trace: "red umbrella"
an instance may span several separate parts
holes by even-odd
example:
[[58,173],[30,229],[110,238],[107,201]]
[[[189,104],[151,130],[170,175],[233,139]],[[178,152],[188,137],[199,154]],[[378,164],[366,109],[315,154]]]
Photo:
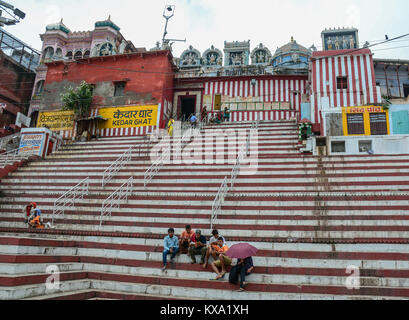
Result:
[[234,245],[225,253],[225,254],[231,258],[234,258],[243,259],[254,256],[258,251],[258,249],[251,245],[246,243],[242,243]]

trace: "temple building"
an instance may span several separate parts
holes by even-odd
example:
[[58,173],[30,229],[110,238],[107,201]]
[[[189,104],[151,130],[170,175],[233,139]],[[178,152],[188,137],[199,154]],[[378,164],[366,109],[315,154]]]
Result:
[[262,44],[251,50],[250,41],[235,42],[226,42],[223,51],[212,46],[201,55],[199,51],[191,47],[182,53],[181,58],[175,60],[180,69],[175,76],[175,90],[172,114],[174,118],[188,117],[192,113],[199,113],[204,106],[211,113],[220,111],[229,108],[232,114],[231,121],[278,120],[301,119],[301,104],[308,103],[308,61],[312,51],[300,45],[292,38],[289,43],[277,49],[274,56],[268,48]]
[[69,28],[64,25],[63,20],[57,23],[46,26],[46,32],[40,35],[43,44],[41,52],[40,65],[37,69],[37,73],[32,98],[28,115],[35,119],[38,117],[38,113],[45,106],[41,106],[41,98],[44,90],[44,86],[48,69],[46,63],[52,62],[63,61],[69,62],[92,57],[113,55],[143,51],[143,49],[136,49],[130,41],[125,40],[124,36],[121,34],[120,29],[109,17],[107,20],[96,22],[94,31],[88,31],[72,32]]

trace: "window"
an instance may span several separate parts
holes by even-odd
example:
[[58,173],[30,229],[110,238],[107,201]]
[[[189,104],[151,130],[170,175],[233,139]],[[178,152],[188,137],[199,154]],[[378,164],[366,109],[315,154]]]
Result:
[[54,49],[52,47],[48,47],[44,50],[43,57],[45,59],[52,59],[54,55]]
[[62,49],[61,48],[57,48],[55,56],[57,59],[62,59],[63,55]]
[[114,96],[117,97],[124,96],[124,92],[126,84],[126,82],[116,82],[115,85],[115,89]]
[[388,134],[387,130],[387,126],[386,113],[370,113],[370,119],[371,135],[386,135]]
[[403,84],[404,96],[405,98],[409,96],[409,84]]
[[77,60],[82,59],[82,52],[81,51],[77,51],[75,54],[74,59]]
[[365,134],[364,121],[363,113],[359,113],[357,114],[347,114],[347,126],[348,134],[350,135],[354,135]]
[[372,150],[372,141],[359,141],[359,152],[367,152]]
[[337,77],[337,89],[341,90],[346,89],[348,89],[348,78],[343,76],[341,77]]
[[217,94],[215,95],[214,110],[219,110],[220,112],[221,108],[221,95],[219,94]]
[[335,141],[331,142],[331,149],[333,153],[345,153],[346,151],[345,145],[345,141]]
[[45,82],[46,81],[42,80],[38,82],[36,86],[35,94],[37,94],[37,95],[42,93],[44,88],[44,84]]
[[72,60],[73,56],[73,54],[70,50],[68,53],[67,51],[66,57],[68,60]]
[[84,54],[84,58],[89,58],[90,56],[90,52],[88,49]]

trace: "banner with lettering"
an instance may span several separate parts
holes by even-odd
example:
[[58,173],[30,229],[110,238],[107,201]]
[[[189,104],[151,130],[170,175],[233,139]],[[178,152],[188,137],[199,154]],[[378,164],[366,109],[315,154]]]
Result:
[[74,126],[74,119],[75,115],[74,111],[57,111],[55,112],[40,112],[38,119],[37,127],[40,128],[46,127],[53,131],[69,130],[73,130]]
[[109,121],[99,122],[99,129],[125,128],[157,126],[158,105],[154,105],[152,106],[137,106],[125,107],[107,108],[99,109],[99,115],[108,120]]
[[41,151],[43,146],[45,135],[44,133],[38,133],[34,134],[22,134],[20,142],[19,150],[19,154],[22,155],[37,155],[41,156]]

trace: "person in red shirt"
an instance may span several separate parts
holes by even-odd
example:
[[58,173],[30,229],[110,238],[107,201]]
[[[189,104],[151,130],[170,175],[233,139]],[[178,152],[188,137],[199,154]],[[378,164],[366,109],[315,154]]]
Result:
[[195,234],[190,225],[186,225],[185,229],[182,233],[179,240],[179,245],[180,251],[178,252],[181,252],[189,254],[189,252],[188,252],[191,241],[192,236]]
[[26,206],[25,211],[25,223],[28,223],[30,219],[30,218],[34,212],[33,210],[37,208],[37,204],[34,202],[30,203],[30,204]]

